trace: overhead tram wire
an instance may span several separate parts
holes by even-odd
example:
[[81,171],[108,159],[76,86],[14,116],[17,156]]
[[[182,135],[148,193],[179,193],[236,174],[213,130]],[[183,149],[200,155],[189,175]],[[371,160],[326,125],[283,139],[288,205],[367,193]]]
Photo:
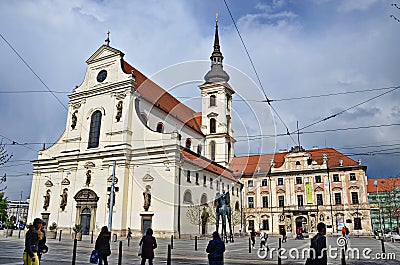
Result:
[[28,68],[37,78],[43,85],[56,99],[68,112],[68,109],[63,103],[55,94],[44,82],[39,76],[32,68],[14,48],[5,38],[0,32],[0,36],[6,43],[14,52],[20,59]]
[[260,79],[257,71],[253,62],[246,46],[242,37],[235,21],[228,5],[226,1],[227,0],[224,0],[225,5],[227,9],[233,23],[246,53],[257,79],[266,100],[266,101],[276,115],[282,123],[286,129],[286,134],[290,136],[290,137],[296,146],[297,145],[296,141],[293,138],[289,131],[289,129],[281,117],[276,110],[271,104],[271,100],[269,99],[267,95]]
[[291,132],[291,134],[295,133],[299,133],[301,131],[305,129],[313,126],[320,123],[336,117],[348,111],[357,107],[373,100],[380,97],[392,92],[400,88],[400,86],[395,86],[390,90],[373,97],[363,101],[348,108],[331,115],[322,119],[312,123],[299,129],[295,131]]

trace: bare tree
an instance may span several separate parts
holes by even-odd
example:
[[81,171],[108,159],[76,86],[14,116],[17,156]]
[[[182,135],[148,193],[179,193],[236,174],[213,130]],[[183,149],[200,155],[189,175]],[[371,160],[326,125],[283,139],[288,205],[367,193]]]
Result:
[[[4,144],[3,144],[1,140],[0,145],[0,166],[2,166],[8,162],[12,157],[13,155],[8,153],[6,149]],[[1,177],[0,180],[0,184],[6,182],[6,173],[3,174],[5,175]],[[0,192],[5,190],[8,187],[6,186],[2,188],[0,188]]]
[[202,222],[201,219],[202,210],[202,206],[198,204],[191,205],[187,207],[186,216],[189,223],[198,227],[199,235]]

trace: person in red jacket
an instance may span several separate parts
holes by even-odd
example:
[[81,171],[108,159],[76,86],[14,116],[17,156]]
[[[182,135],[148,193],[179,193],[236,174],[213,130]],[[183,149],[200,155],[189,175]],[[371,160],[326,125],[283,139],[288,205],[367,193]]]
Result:
[[149,265],[153,265],[154,253],[154,249],[157,248],[157,243],[155,237],[153,237],[153,230],[149,227],[146,232],[146,235],[142,237],[139,244],[142,248],[141,257],[141,265],[145,265],[146,259],[150,260],[149,261]]

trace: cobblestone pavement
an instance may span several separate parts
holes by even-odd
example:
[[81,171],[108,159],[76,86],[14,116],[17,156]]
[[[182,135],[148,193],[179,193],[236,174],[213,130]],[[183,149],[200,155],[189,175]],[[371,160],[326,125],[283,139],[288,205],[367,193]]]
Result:
[[[389,265],[396,264],[400,264],[400,242],[385,242],[386,254],[389,259],[376,259],[377,255],[381,255],[381,242],[372,238],[351,238],[348,245],[349,253],[354,253],[357,248],[360,254],[360,260],[348,258],[346,264],[358,265],[359,264],[384,264]],[[268,243],[270,250],[266,258],[260,258],[257,253],[258,249],[251,249],[252,253],[249,253],[248,242],[248,238],[244,237],[240,238],[236,238],[234,243],[230,243],[226,245],[225,259],[225,265],[258,264],[277,264],[277,257],[278,237],[270,236]],[[198,242],[198,250],[194,251],[194,240],[174,240],[172,252],[172,264],[207,264],[207,254],[204,252],[209,239],[200,239]],[[65,235],[61,242],[54,239],[48,239],[49,253],[44,255],[41,265],[71,264],[72,259],[73,241],[70,237]],[[0,247],[2,250],[2,255],[0,255],[0,264],[22,264],[22,254],[24,246],[23,235],[19,240],[17,232],[13,237],[5,238],[0,235]],[[305,260],[301,255],[303,249],[309,247],[309,240],[291,240],[286,243],[282,243],[282,247],[286,250],[282,257],[282,264],[304,264]],[[140,264],[140,259],[137,255],[139,239],[133,239],[129,248],[125,238],[122,242],[123,248],[122,264]],[[84,236],[83,240],[78,242],[77,247],[76,264],[89,264],[89,256],[94,246],[90,241],[90,236]],[[163,239],[158,239],[158,247],[156,250],[155,264],[166,264],[167,248],[171,240]],[[109,258],[109,265],[118,264],[118,257],[119,241],[111,243],[112,254]],[[339,253],[341,248],[335,251],[334,247],[337,247],[337,237],[328,237],[328,245],[331,245],[333,255]],[[340,259],[340,255],[338,258],[329,258],[329,264],[341,264]],[[370,258],[364,257],[362,253],[368,248],[371,249],[371,253],[366,253]],[[292,258],[296,256],[297,251],[300,253],[298,259]],[[395,254],[395,260],[391,255]],[[259,254],[264,255],[262,250]]]

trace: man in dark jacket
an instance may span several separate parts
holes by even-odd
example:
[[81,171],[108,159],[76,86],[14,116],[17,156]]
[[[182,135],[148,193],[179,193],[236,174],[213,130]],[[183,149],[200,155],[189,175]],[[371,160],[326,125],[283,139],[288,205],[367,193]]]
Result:
[[318,223],[317,228],[318,232],[311,240],[310,253],[311,257],[307,259],[306,265],[327,265],[327,248],[326,239],[325,234],[326,236],[326,226],[325,224],[321,222],[322,223]]
[[153,230],[150,228],[148,228],[145,236],[143,236],[139,243],[142,249],[141,258],[141,265],[145,265],[146,260],[150,261],[149,262],[149,265],[153,265],[154,253],[154,249],[158,248],[157,247],[157,243],[155,238],[153,235]]
[[216,230],[213,234],[213,239],[209,241],[206,251],[208,254],[209,265],[222,265],[224,264],[223,259],[223,254],[225,250],[225,246],[223,241],[221,239],[217,231]]

